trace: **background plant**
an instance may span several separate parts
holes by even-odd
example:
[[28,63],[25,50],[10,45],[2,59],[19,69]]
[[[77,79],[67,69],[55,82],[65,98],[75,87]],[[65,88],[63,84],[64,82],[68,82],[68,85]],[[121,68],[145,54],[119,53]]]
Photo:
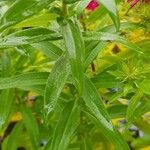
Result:
[[115,0],[108,1],[104,0],[91,1],[89,0],[44,0],[40,1],[36,0],[1,0],[0,5],[0,109],[0,145],[2,150],[13,150],[20,149],[35,150],[39,149],[50,150],[85,150],[116,149],[120,150],[139,149],[149,146],[150,141],[149,112],[150,107],[149,98],[150,90],[149,67],[149,50],[150,46],[149,19],[149,1],[140,1],[142,5],[137,4],[133,7],[129,1]]

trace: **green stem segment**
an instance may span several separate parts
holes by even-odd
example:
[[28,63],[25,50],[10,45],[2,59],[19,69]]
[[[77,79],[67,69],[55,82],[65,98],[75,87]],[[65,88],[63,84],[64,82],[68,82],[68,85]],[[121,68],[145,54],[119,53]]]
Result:
[[62,3],[62,9],[64,17],[65,19],[68,15],[68,11],[67,4],[63,2]]

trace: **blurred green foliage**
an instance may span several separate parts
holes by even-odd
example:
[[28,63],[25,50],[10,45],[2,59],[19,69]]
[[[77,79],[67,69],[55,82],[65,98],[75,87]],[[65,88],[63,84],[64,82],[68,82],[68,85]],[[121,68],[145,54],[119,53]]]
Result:
[[86,8],[91,0],[5,0],[1,0],[0,3],[0,149],[5,150],[91,150],[127,150],[131,149],[136,150],[146,150],[150,149],[150,80],[150,27],[150,3],[142,0],[135,6],[131,10],[129,3],[123,0],[100,0],[94,1],[99,4],[93,11]]

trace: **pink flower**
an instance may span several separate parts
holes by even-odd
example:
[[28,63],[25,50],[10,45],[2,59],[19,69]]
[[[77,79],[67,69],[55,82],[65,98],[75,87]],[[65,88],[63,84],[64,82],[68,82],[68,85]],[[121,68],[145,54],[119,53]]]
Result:
[[94,11],[99,5],[100,4],[96,1],[98,0],[91,0],[89,4],[87,5],[86,9],[91,10],[89,11]]

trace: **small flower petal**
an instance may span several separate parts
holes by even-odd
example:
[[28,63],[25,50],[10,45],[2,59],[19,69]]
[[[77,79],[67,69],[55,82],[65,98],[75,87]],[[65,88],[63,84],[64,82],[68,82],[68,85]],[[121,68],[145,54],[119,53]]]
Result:
[[95,0],[91,0],[91,2],[87,5],[86,9],[93,11],[99,6],[98,2]]

